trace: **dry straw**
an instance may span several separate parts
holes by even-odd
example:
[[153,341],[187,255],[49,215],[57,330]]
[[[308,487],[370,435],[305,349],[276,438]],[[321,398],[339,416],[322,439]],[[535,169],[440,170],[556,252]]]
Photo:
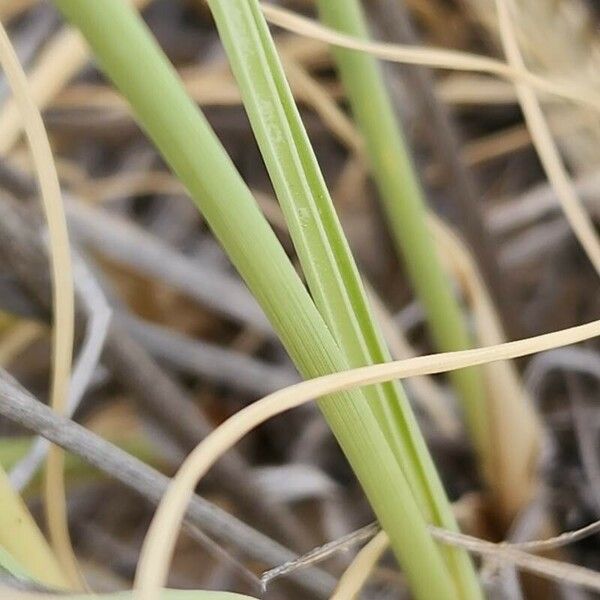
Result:
[[389,546],[389,541],[387,535],[384,531],[379,531],[358,553],[350,565],[341,577],[331,600],[352,600],[357,597],[363,587],[364,587],[380,559]]
[[[157,512],[145,543],[135,585],[142,591],[144,600],[157,598],[169,568],[169,561],[177,535],[177,527],[197,481],[224,452],[249,431],[272,416],[323,395],[364,385],[384,382],[399,378],[437,373],[478,365],[485,365],[585,340],[600,334],[600,321],[530,339],[471,350],[415,358],[342,372],[306,381],[268,396],[234,415],[205,440],[190,456],[177,475]],[[600,110],[600,96],[582,87],[576,89],[529,73],[521,67],[515,68],[492,59],[444,51],[370,43],[337,34],[312,22],[271,7],[265,7],[265,13],[278,24],[341,46],[367,51],[385,59],[455,69],[481,71],[526,84],[540,91],[551,93]],[[579,583],[594,585],[594,581],[582,574]],[[467,543],[463,537],[451,533],[446,535],[448,543],[454,535]]]
[[178,472],[157,510],[143,546],[136,576],[136,588],[142,592],[144,600],[153,600],[158,597],[156,593],[164,584],[180,526],[187,505],[199,480],[218,459],[224,453],[250,431],[274,416],[325,395],[362,386],[400,378],[447,372],[451,370],[517,358],[586,340],[600,335],[600,321],[595,321],[587,324],[543,335],[489,347],[420,357],[355,369],[305,381],[274,393],[241,410],[222,424],[191,453]]
[[540,76],[523,69],[517,69],[495,59],[470,53],[445,49],[404,45],[367,41],[343,34],[285,9],[268,4],[262,4],[263,11],[267,19],[273,24],[298,34],[320,40],[336,46],[362,51],[384,60],[406,64],[411,64],[456,71],[465,71],[485,73],[512,81],[523,81],[538,90],[599,111],[600,107],[600,94],[584,85],[567,84]]
[[[600,244],[593,223],[584,209],[554,141],[539,101],[534,91],[526,84],[515,80],[517,95],[535,147],[545,171],[572,229],[597,272],[600,274]],[[496,4],[500,26],[500,33],[504,49],[510,64],[517,69],[525,69],[525,63],[521,53],[509,10],[514,9],[512,0],[496,0]]]
[[[58,179],[49,142],[40,113],[29,91],[27,79],[4,28],[0,23],[0,60],[16,100],[28,139],[38,179],[49,232],[53,291],[53,336],[51,404],[54,409],[62,413],[65,409],[68,394],[72,355],[74,330],[74,293],[68,234]],[[68,531],[63,469],[64,455],[58,447],[52,447],[48,455],[45,495],[48,524],[52,541],[64,569],[73,587],[79,587],[80,578]]]

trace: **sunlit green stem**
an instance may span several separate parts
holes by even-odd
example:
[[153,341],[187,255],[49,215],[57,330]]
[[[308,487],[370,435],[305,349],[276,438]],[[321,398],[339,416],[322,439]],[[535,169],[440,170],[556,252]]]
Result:
[[[388,361],[390,356],[370,310],[362,283],[315,156],[288,85],[272,39],[257,0],[208,0],[241,92],[243,100],[297,251],[313,297],[349,365],[354,367]],[[370,386],[363,391],[405,475],[425,517],[436,524],[449,528],[456,526],[449,504],[406,398],[400,386],[393,383],[379,386]],[[447,548],[444,552],[457,581],[474,582],[472,567],[465,553]]]
[[[55,0],[56,5],[84,34],[104,70],[129,102],[138,121],[153,140],[170,166],[187,188],[234,264],[261,305],[298,368],[306,378],[347,368],[348,364],[330,332],[248,189],[203,116],[187,95],[181,82],[143,23],[128,4],[120,0]],[[459,595],[437,545],[433,542],[404,475],[363,394],[354,392],[335,396],[320,402],[320,406],[363,487],[403,566],[407,578],[418,598],[457,599]]]
[[[404,258],[413,286],[425,310],[430,330],[436,344],[441,351],[466,349],[472,346],[467,324],[443,267],[427,223],[424,196],[399,122],[394,112],[380,66],[374,58],[365,53],[334,47],[333,52],[356,121],[364,137],[373,173],[396,245]],[[485,466],[489,459],[489,444],[485,408],[485,393],[482,375],[478,369],[465,369],[452,372],[450,376],[462,404],[470,434]],[[358,38],[368,38],[368,32],[359,0],[317,0],[321,21],[330,26]]]

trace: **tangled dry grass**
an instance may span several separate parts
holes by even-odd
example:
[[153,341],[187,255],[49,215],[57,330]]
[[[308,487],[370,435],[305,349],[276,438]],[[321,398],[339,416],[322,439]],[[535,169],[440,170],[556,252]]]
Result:
[[[517,3],[515,38],[507,14],[499,21],[491,3],[470,0],[468,6],[434,1],[409,3],[425,43],[450,48],[454,53],[410,49],[411,39],[390,39],[391,45],[361,45],[386,59],[454,70],[438,70],[418,88],[404,85],[411,73],[397,67],[388,73],[432,200],[432,229],[472,322],[481,350],[459,355],[428,355],[358,373],[341,374],[278,391],[298,379],[267,323],[178,184],[134,125],[126,104],[88,64],[90,54],[78,36],[58,22],[51,8],[32,2],[7,2],[0,13],[29,79],[27,91],[8,61],[3,68],[16,93],[11,101],[6,87],[0,112],[2,305],[5,312],[0,350],[3,365],[34,395],[46,396],[45,378],[54,364],[53,408],[65,413],[71,314],[80,340],[72,382],[84,380],[87,392],[69,407],[78,421],[164,472],[174,473],[186,453],[204,437],[167,491],[144,547],[141,543],[152,513],[121,488],[81,466],[66,468],[70,526],[83,576],[98,591],[129,587],[142,549],[137,581],[149,594],[171,573],[171,586],[233,588],[256,594],[266,579],[273,598],[327,594],[342,572],[337,598],[353,597],[364,585],[366,597],[396,597],[406,592],[401,577],[385,559],[385,536],[379,533],[352,561],[338,550],[366,540],[364,531],[318,551],[309,550],[368,521],[370,512],[319,417],[309,406],[263,425],[235,450],[232,443],[268,418],[322,394],[326,385],[347,387],[377,377],[418,376],[408,387],[468,538],[435,533],[444,543],[461,544],[484,557],[481,572],[487,584],[508,598],[547,594],[539,580],[517,580],[514,566],[558,581],[558,593],[568,594],[566,583],[598,590],[598,552],[588,540],[598,527],[554,539],[560,531],[574,530],[598,519],[597,412],[590,400],[597,389],[597,276],[590,264],[600,264],[594,221],[597,215],[598,59],[596,15],[576,0]],[[375,295],[398,358],[431,353],[421,313],[392,254],[373,197],[361,138],[348,115],[324,40],[331,33],[280,8],[266,7],[266,15],[279,26],[277,40],[287,73],[355,253]],[[196,102],[202,106],[290,253],[292,247],[240,104],[239,95],[202,2],[174,5],[154,0],[144,12]],[[10,380],[5,381],[3,416],[64,445],[156,503],[168,482],[121,455],[111,462],[80,429],[69,438],[70,424],[44,412]],[[475,363],[485,364],[497,457],[482,488],[445,379],[436,374]],[[474,190],[470,212],[458,212],[451,201],[460,190],[448,172],[450,158],[429,142],[422,89],[451,106],[453,138]],[[42,194],[65,212],[75,256],[75,310],[69,304],[68,244],[57,216],[49,219],[51,257],[57,264],[50,279],[45,264],[45,241],[35,201],[34,173],[39,177]],[[62,516],[60,476],[48,477],[50,528],[64,562],[73,560]],[[214,503],[188,509],[188,536],[180,540],[171,570],[166,555],[178,537],[174,525],[183,514],[200,475],[227,450],[211,478],[198,489]],[[18,481],[25,457],[13,451],[19,428],[6,422],[0,460]],[[40,124],[33,107],[43,110],[58,176],[54,179]],[[374,1],[371,17],[378,35],[386,36],[387,9]],[[201,541],[212,557],[198,570],[191,538]],[[35,505],[40,492],[31,471],[20,483]],[[554,348],[551,352],[519,363],[495,362]],[[492,265],[479,259],[479,247],[489,247]],[[506,329],[524,341],[504,346]],[[532,552],[565,547],[550,559]],[[510,305],[495,296],[497,288],[509,293]],[[549,537],[551,542],[528,546],[526,540]],[[30,160],[22,133],[26,131],[35,161]],[[241,411],[243,405],[270,392],[275,393]],[[477,58],[492,48],[498,59]],[[289,3],[293,11],[304,11],[306,3]],[[577,350],[561,346],[590,340]],[[508,66],[500,54],[501,39],[507,52]],[[256,574],[274,568],[262,583]],[[54,329],[45,325],[53,308]],[[21,412],[8,410],[20,398]],[[94,318],[102,331],[92,336]],[[103,311],[111,304],[112,323]]]

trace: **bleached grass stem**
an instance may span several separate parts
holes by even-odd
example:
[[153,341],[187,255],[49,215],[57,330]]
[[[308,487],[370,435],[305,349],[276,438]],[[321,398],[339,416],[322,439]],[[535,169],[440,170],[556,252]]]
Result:
[[424,66],[448,70],[485,73],[511,81],[522,81],[540,91],[595,110],[600,112],[600,94],[591,89],[568,82],[554,80],[530,72],[524,69],[516,69],[505,63],[489,57],[448,49],[422,47],[369,41],[350,35],[346,35],[286,9],[263,2],[261,7],[267,19],[273,24],[303,36],[318,40],[343,48],[360,51],[387,61]]
[[451,370],[486,364],[496,361],[508,360],[583,341],[600,335],[600,319],[583,325],[513,342],[475,349],[424,356],[332,374],[297,384],[274,393],[250,405],[233,415],[204,440],[188,457],[178,472],[160,504],[143,545],[134,585],[144,600],[156,600],[158,591],[165,581],[184,512],[197,484],[219,457],[250,431],[274,416],[325,395],[393,379],[447,372]]
[[[528,82],[515,80],[515,88],[533,143],[549,181],[552,186],[572,229],[597,273],[600,275],[600,242],[594,226],[579,197],[559,152],[536,94]],[[496,0],[501,39],[509,64],[518,69],[525,70],[525,63],[520,50],[510,11],[514,6],[512,0]]]
[[[53,309],[51,406],[58,412],[64,412],[68,395],[74,335],[74,291],[68,234],[59,183],[49,142],[40,113],[31,96],[26,76],[4,28],[0,23],[0,62],[19,107],[34,163],[50,237],[50,253],[52,273]],[[64,455],[58,447],[52,447],[48,455],[45,494],[45,504],[51,540],[64,570],[74,588],[80,587],[80,577],[70,540],[66,514],[66,502],[64,484]]]
[[[390,361],[391,357],[375,321],[365,290],[301,119],[267,26],[257,0],[208,0],[241,92],[243,101],[285,218],[316,306],[330,329],[349,368]],[[423,514],[421,522],[405,523],[404,528],[409,540],[425,533],[427,521],[456,531],[457,524],[411,408],[400,386],[393,382],[380,386],[372,386],[361,391],[400,467],[410,487],[410,492]],[[470,559],[466,553],[442,551],[459,598],[478,597],[477,585]],[[426,597],[435,566],[427,566],[433,555],[422,555],[412,583],[421,589],[412,592]],[[398,534],[389,532],[401,564],[406,571],[407,551],[399,551]],[[367,490],[367,495],[380,493],[387,485],[380,481],[380,491]],[[406,498],[397,496],[396,501],[400,506]]]

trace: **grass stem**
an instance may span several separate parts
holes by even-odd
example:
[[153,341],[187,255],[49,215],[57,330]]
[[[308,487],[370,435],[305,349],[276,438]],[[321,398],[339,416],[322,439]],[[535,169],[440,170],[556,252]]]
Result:
[[[416,293],[426,312],[431,334],[436,345],[442,351],[462,350],[472,346],[467,324],[436,249],[432,234],[428,226],[423,192],[398,120],[395,115],[379,64],[374,58],[364,53],[335,47],[333,53],[355,118],[364,137],[367,153],[395,244],[405,261],[408,272]],[[484,472],[489,469],[489,458],[488,426],[485,411],[485,389],[481,373],[475,369],[463,369],[449,375],[461,401],[470,435],[482,461]],[[358,0],[317,0],[321,22],[344,33],[359,38],[368,39],[368,32],[363,12]]]
[[[139,17],[129,5],[119,0],[88,1],[56,0],[56,4],[66,17],[78,27],[92,48],[102,67],[131,105],[138,121],[155,143],[169,165],[185,185],[225,250],[255,296],[303,376],[310,377],[345,369],[348,362],[248,189],[202,114],[190,99],[177,75]],[[421,509],[378,421],[360,391],[330,397],[320,402],[320,406],[364,489],[401,562],[416,598],[461,598],[440,549],[429,534]]]

